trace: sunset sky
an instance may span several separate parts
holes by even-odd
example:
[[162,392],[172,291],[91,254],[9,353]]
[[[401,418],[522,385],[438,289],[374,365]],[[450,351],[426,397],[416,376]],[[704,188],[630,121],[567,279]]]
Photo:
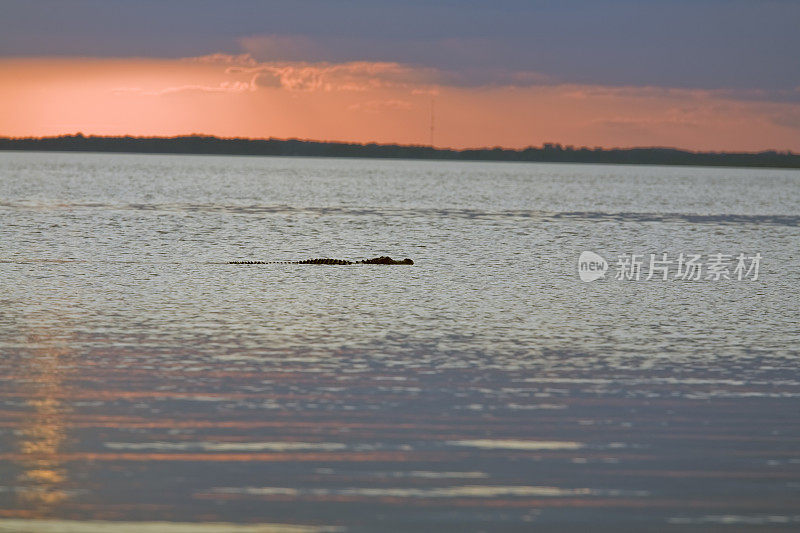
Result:
[[83,0],[0,0],[0,136],[36,136],[68,133],[154,135],[201,133],[230,137],[266,137],[429,144],[432,106],[435,119],[434,141],[437,146],[466,147],[491,146],[521,147],[551,142],[584,146],[669,146],[702,150],[800,150],[800,1],[699,0],[425,1]]

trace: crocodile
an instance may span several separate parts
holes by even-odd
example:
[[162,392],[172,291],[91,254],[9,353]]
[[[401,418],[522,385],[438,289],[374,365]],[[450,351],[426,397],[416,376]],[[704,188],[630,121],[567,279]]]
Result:
[[353,261],[338,259],[325,258],[309,259],[297,261],[229,261],[228,264],[309,264],[336,265],[371,264],[390,265],[413,265],[414,263],[411,259],[407,258],[402,260],[395,260],[387,256],[382,256],[370,259]]

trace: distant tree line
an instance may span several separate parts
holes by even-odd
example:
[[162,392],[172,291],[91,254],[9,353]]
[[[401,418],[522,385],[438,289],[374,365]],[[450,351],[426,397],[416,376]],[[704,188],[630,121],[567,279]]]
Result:
[[800,168],[800,155],[792,152],[766,151],[756,153],[736,152],[697,152],[668,148],[641,148],[611,149],[564,146],[547,142],[541,147],[530,147],[523,149],[487,148],[458,150],[417,145],[380,144],[372,143],[364,144],[300,140],[228,138],[199,135],[178,136],[174,137],[86,136],[80,134],[37,138],[18,138],[0,137],[0,150],[112,152],[168,154],[203,154],[234,155],[389,158],[447,160],[591,163],[713,166],[796,168]]

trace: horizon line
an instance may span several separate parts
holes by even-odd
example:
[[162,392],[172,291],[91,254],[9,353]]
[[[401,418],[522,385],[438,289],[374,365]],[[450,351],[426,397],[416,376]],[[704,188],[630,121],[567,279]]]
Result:
[[780,150],[773,148],[751,151],[705,150],[698,150],[673,146],[644,145],[623,147],[619,146],[610,147],[602,146],[580,146],[563,144],[559,142],[543,142],[539,147],[532,144],[524,147],[516,148],[498,145],[490,146],[458,148],[428,144],[409,144],[394,142],[326,140],[292,137],[285,138],[277,137],[248,137],[234,136],[230,137],[196,132],[171,135],[142,135],[128,134],[120,135],[86,134],[81,131],[41,136],[12,136],[0,134],[0,139],[15,141],[31,141],[54,140],[67,138],[104,139],[171,140],[193,138],[201,138],[225,141],[286,142],[298,142],[330,145],[391,147],[425,149],[446,152],[494,151],[498,150],[521,153],[530,150],[580,151],[601,152],[644,150],[657,150],[683,152],[690,154],[748,155],[773,154],[796,156],[800,154],[790,149]]

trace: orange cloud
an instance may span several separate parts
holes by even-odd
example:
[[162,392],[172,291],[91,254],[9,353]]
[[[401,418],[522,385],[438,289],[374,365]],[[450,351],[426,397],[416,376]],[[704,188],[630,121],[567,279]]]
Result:
[[150,96],[158,96],[175,93],[190,91],[195,91],[213,93],[224,93],[228,92],[235,93],[246,91],[252,91],[256,90],[256,75],[248,82],[237,81],[227,82],[222,82],[218,85],[214,86],[191,84],[167,87],[155,90],[145,90],[138,87],[120,87],[113,90],[117,93],[137,93]]
[[615,87],[549,83],[519,72],[519,84],[469,87],[447,82],[449,74],[392,62],[345,62],[257,61],[249,55],[214,55],[180,60],[53,58],[0,59],[0,136],[52,135],[79,131],[96,134],[168,135],[202,133],[224,136],[302,138],[364,142],[428,143],[431,105],[435,98],[437,146],[496,146],[521,147],[549,142],[591,146],[673,146],[694,149],[729,150],[800,149],[800,104],[793,98],[773,102],[751,94],[741,98],[724,92],[648,87]]
[[[386,87],[414,87],[428,85],[435,79],[436,73],[433,69],[413,68],[393,62],[370,62],[362,61],[342,63],[274,62],[255,63],[249,55],[238,56],[242,62],[240,66],[229,67],[225,72],[233,74],[257,74],[255,81],[262,86],[280,86],[288,90],[307,91],[321,90],[326,91],[342,90],[349,91],[364,91]],[[221,58],[220,61],[227,62],[228,60]]]

